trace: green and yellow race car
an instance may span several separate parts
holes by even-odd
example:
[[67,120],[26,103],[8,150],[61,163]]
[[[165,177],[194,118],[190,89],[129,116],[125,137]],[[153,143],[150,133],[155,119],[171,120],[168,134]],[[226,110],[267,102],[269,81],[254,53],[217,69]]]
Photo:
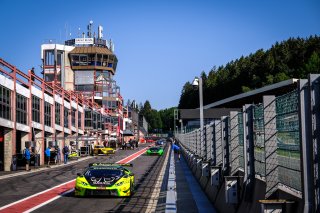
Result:
[[71,151],[68,156],[69,159],[77,159],[77,161],[79,157],[80,157],[78,152],[76,151]]
[[119,197],[128,196],[132,196],[134,189],[134,174],[128,169],[124,167],[132,166],[132,164],[121,164],[99,163],[90,164],[83,174],[78,173],[77,175],[75,186],[75,196],[79,197],[90,196],[115,196]]
[[152,147],[150,148],[146,151],[147,156],[148,155],[157,155],[162,156],[164,152],[163,148],[161,147]]

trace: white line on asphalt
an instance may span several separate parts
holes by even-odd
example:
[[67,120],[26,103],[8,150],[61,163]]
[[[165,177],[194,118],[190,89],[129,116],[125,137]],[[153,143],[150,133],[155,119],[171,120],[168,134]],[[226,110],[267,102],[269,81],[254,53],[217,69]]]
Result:
[[[137,158],[143,154],[144,154],[145,150],[146,150],[150,147],[145,147],[147,148],[144,148],[135,153],[132,154],[123,159],[116,162],[117,163],[118,163],[125,160],[129,159],[131,156],[136,155],[135,157],[126,162],[127,163],[129,163]],[[138,153],[140,154],[137,154]]]
[[173,213],[177,212],[176,199],[177,201],[176,186],[176,182],[175,165],[174,152],[175,151],[171,150],[170,162],[168,179],[168,183],[166,201],[166,208],[165,213]]
[[165,170],[168,160],[169,153],[171,149],[171,146],[169,146],[169,149],[166,154],[165,161],[162,166],[160,173],[158,177],[151,196],[147,206],[146,213],[153,212],[155,212],[157,206],[159,195],[161,190],[161,186],[165,171]]
[[40,204],[28,210],[23,212],[24,213],[29,213],[39,208],[48,204],[57,199],[59,199],[59,198],[64,196],[65,195],[74,191],[73,187],[72,189],[69,190],[60,195],[57,196],[51,199],[46,201],[46,202]]
[[2,210],[14,205],[22,202],[29,199],[34,197],[45,193],[49,191],[59,187],[63,185],[67,184],[73,181],[74,181],[74,179],[69,181],[68,181],[64,183],[60,184],[56,186],[41,192],[35,194],[22,199],[17,201],[1,207],[0,210]]

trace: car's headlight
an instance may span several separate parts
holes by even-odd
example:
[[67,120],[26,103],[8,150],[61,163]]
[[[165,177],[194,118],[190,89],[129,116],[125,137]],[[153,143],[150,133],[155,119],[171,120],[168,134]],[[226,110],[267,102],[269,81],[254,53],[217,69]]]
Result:
[[115,184],[116,186],[120,186],[124,184],[124,181],[122,181],[120,182]]

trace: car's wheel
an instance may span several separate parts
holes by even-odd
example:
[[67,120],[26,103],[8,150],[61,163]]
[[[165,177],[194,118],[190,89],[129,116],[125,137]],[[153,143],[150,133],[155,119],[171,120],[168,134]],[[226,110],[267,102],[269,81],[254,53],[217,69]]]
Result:
[[132,181],[130,183],[130,197],[133,195],[134,191],[134,185]]

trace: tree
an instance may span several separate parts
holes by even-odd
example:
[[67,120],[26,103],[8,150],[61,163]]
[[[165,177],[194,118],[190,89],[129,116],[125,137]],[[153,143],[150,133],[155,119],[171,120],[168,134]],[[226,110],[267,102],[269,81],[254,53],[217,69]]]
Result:
[[161,110],[160,109],[159,113],[162,123],[162,128],[164,132],[169,132],[169,131],[174,129],[174,111],[176,108],[177,107],[172,107],[172,108]]
[[320,73],[320,58],[318,53],[317,52],[313,52],[309,60],[308,59],[308,63],[305,65],[304,74],[306,75],[310,73]]
[[[289,38],[287,41],[277,42],[268,50],[259,49],[254,53],[252,53],[247,56],[242,56],[238,59],[228,62],[225,66],[213,67],[209,72],[207,76],[203,70],[200,74],[204,80],[203,88],[204,104],[208,104],[216,101],[254,89],[292,78],[306,78],[309,73],[320,73],[320,36],[311,36],[307,39],[297,38]],[[198,92],[192,88],[191,82],[187,82],[183,87],[180,98],[178,108],[180,109],[197,108],[199,104]]]
[[289,77],[283,72],[279,72],[281,73],[277,73],[274,78],[274,81],[275,83],[289,79]]

